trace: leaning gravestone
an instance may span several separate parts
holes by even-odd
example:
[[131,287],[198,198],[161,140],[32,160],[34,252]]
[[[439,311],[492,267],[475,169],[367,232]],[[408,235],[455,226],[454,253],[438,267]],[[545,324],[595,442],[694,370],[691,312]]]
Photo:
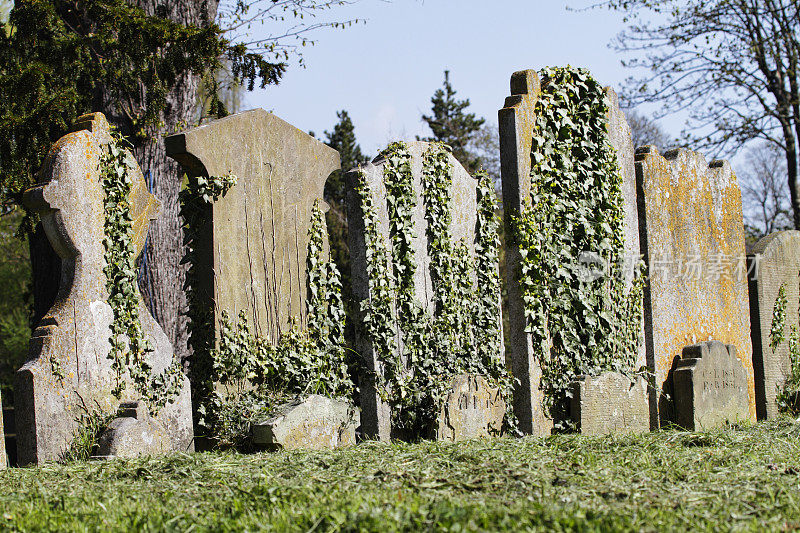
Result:
[[438,425],[435,436],[436,440],[461,441],[474,438],[500,435],[506,411],[506,406],[499,389],[489,385],[483,376],[465,374],[454,377],[438,418]]
[[[405,412],[418,420],[440,410],[452,380],[458,374],[479,370],[490,380],[504,374],[502,337],[493,190],[488,178],[474,179],[453,156],[447,147],[438,143],[394,143],[369,164],[347,174],[347,199],[353,292],[361,307],[356,330],[356,350],[364,358],[360,379],[362,431],[366,436],[383,440],[427,436],[435,432],[439,421],[433,420],[414,437],[392,421]],[[481,403],[476,409],[487,412],[473,415],[490,425],[494,419],[494,406]],[[406,400],[427,397],[435,406],[408,405]]]
[[[111,140],[109,124],[101,113],[79,117],[75,132],[62,137],[50,150],[40,174],[42,184],[25,192],[24,201],[27,207],[39,215],[52,247],[62,259],[60,288],[54,305],[34,330],[29,347],[29,361],[17,372],[14,390],[18,453],[20,465],[57,460],[66,453],[84,417],[115,412],[120,401],[139,400],[137,389],[127,372],[123,376],[126,386],[121,395],[115,394],[117,376],[112,365],[110,337],[114,314],[110,303],[106,276],[104,190],[101,180],[100,158]],[[177,392],[156,417],[164,428],[169,450],[184,451],[192,449],[192,427],[189,382],[183,375],[177,375]],[[159,207],[154,197],[147,191],[142,173],[128,152],[126,156],[127,174],[133,183],[129,198],[134,250],[137,255],[142,252],[149,222],[157,215]],[[164,332],[152,317],[134,287],[141,329],[153,352],[147,355],[154,374],[176,367],[172,348]]]
[[[522,276],[523,254],[531,255],[528,250],[521,249],[515,234],[515,220],[521,219],[531,196],[533,183],[537,178],[532,175],[532,161],[548,157],[534,148],[534,137],[541,139],[555,134],[549,131],[537,131],[537,105],[542,97],[543,87],[539,75],[533,69],[514,72],[510,81],[511,96],[507,97],[503,108],[498,111],[503,199],[506,221],[506,280],[508,296],[509,343],[507,355],[517,384],[514,395],[514,410],[522,432],[538,435],[549,434],[554,422],[544,408],[545,393],[542,389],[543,370],[538,357],[545,348],[535,345],[528,322]],[[639,257],[639,241],[635,175],[633,164],[634,150],[630,128],[620,107],[617,95],[611,88],[605,88],[605,105],[607,109],[607,140],[616,152],[616,160],[621,176],[621,200],[623,204],[622,236],[624,255],[622,268],[625,280],[625,293],[631,297],[636,263]],[[635,360],[633,366],[637,368],[646,364],[644,345],[640,342],[629,357]],[[643,325],[640,317],[636,321],[640,339]],[[577,160],[575,167],[586,162]]]
[[692,431],[696,430],[705,431],[731,423],[744,422],[752,419],[748,377],[733,345],[726,345],[717,341],[707,341],[699,344],[685,347],[674,371],[675,421],[680,427]]
[[571,403],[571,417],[577,431],[586,435],[598,435],[628,433],[644,433],[650,431],[650,420],[647,381],[641,376],[634,380],[623,374],[615,372],[605,372],[596,377],[584,376],[573,384]]
[[670,390],[670,374],[675,360],[686,346],[713,339],[736,347],[736,354],[746,371],[751,419],[756,415],[746,269],[745,247],[741,197],[735,174],[727,162],[715,161],[709,165],[701,154],[682,149],[668,151],[662,157],[654,146],[636,149],[636,177],[640,184],[638,200],[642,249],[648,268],[648,286],[645,291],[646,341],[648,367],[655,373],[656,387],[664,391],[658,402],[659,416],[662,423],[672,419],[673,411],[668,395]]
[[757,417],[761,419],[773,418],[778,415],[777,397],[782,390],[792,367],[790,347],[800,345],[799,333],[800,321],[798,314],[800,287],[800,231],[791,230],[769,234],[756,243],[748,257],[750,312],[752,331],[753,359]]

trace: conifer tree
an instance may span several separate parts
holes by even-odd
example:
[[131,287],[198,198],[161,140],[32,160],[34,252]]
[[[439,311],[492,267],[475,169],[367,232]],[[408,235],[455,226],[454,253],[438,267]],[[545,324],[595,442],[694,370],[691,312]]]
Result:
[[455,98],[456,92],[449,81],[449,71],[445,69],[443,87],[436,90],[431,99],[432,109],[432,115],[422,115],[423,120],[427,123],[433,133],[432,137],[420,139],[427,141],[440,141],[450,146],[454,156],[470,173],[479,169],[480,159],[468,149],[471,141],[484,124],[485,119],[479,118],[473,113],[467,113],[466,109],[471,105],[469,99],[459,100]]

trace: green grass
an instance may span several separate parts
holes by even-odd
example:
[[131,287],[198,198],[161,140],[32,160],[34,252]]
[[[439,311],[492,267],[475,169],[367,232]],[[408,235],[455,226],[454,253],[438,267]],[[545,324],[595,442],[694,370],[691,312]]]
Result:
[[779,530],[800,528],[800,424],[786,420],[702,435],[668,431],[635,437],[595,438],[560,436],[543,439],[489,439],[456,444],[434,443],[384,445],[370,442],[347,450],[324,452],[287,452],[250,455],[205,453],[149,459],[82,462],[0,472],[0,529],[78,531],[112,530],[227,531],[231,530],[350,531],[578,530],[585,531],[632,530]]

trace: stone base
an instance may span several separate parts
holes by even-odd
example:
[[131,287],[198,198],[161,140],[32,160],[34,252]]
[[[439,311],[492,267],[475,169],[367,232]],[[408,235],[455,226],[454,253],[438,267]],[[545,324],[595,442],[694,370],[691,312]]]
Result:
[[623,374],[615,372],[605,372],[596,377],[583,376],[577,381],[572,383],[571,418],[578,432],[587,435],[598,435],[632,433],[644,433],[650,431],[650,419],[647,381],[641,376],[635,381]]
[[110,423],[109,427],[101,436],[98,443],[98,456],[105,458],[121,457],[128,458],[150,455],[164,454],[171,450],[171,442],[163,425],[151,417],[143,403],[137,402],[127,402],[120,405],[119,416]]
[[305,399],[295,401],[278,407],[276,415],[258,424],[252,426],[253,443],[273,449],[331,449],[355,444],[355,431],[360,423],[360,414],[349,402],[331,399],[320,395],[312,395]]
[[459,441],[474,438],[500,435],[506,411],[506,405],[500,393],[499,389],[490,387],[485,378],[478,375],[464,374],[455,377],[452,382],[450,392],[447,396],[439,416],[435,436],[436,440]]

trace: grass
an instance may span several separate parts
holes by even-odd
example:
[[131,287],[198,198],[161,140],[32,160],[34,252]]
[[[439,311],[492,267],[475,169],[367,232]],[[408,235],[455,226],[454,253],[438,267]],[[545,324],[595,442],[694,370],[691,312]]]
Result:
[[593,531],[624,530],[788,530],[800,528],[800,423],[784,420],[712,433],[695,434],[667,431],[640,436],[593,438],[561,435],[544,439],[489,439],[458,443],[384,444],[366,443],[350,449],[326,452],[286,452],[249,455],[211,453],[103,462],[80,462],[0,472],[0,528],[14,530],[88,531],[189,531],[275,530],[280,531],[377,531],[570,530]]

